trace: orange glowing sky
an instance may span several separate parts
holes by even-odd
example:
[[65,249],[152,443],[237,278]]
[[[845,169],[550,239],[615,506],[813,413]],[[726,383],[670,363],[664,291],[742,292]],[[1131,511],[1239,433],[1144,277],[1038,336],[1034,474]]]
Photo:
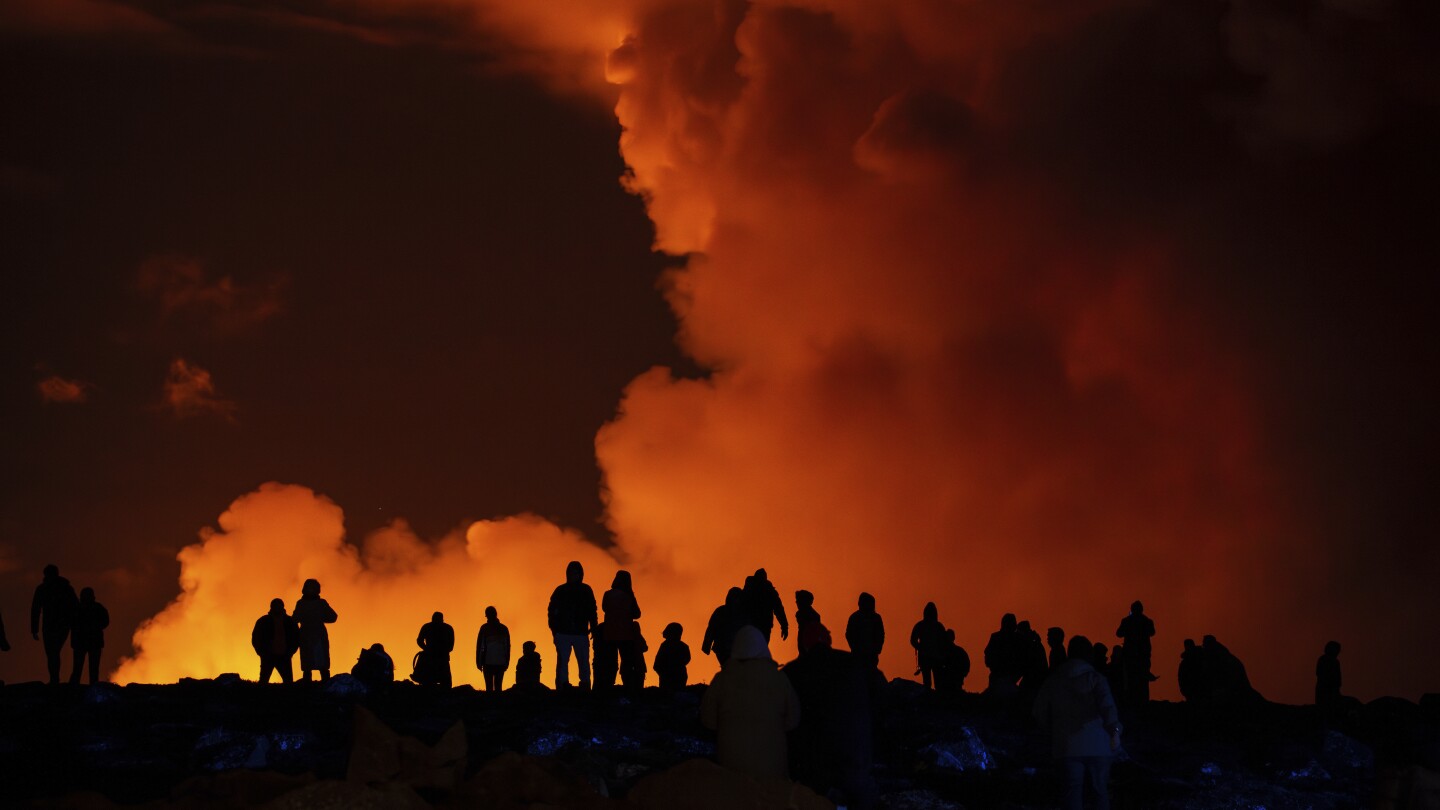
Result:
[[[1181,639],[1214,633],[1242,658],[1267,697],[1302,702],[1327,639],[1345,643],[1347,690],[1364,697],[1434,691],[1427,583],[1435,577],[1431,393],[1439,345],[1425,309],[1438,256],[1414,203],[1440,172],[1433,149],[1440,72],[1404,11],[1331,4],[1306,17],[1259,2],[1067,4],[812,0],[697,3],[321,2],[252,9],[98,1],[26,2],[0,16],[12,68],[54,72],[53,87],[0,79],[8,112],[29,123],[0,142],[8,253],[23,271],[6,306],[9,401],[25,429],[8,456],[2,607],[14,643],[39,566],[54,561],[118,615],[107,654],[118,681],[167,681],[256,668],[244,635],[274,595],[292,603],[304,578],[317,577],[341,619],[330,631],[336,670],[348,669],[360,647],[382,640],[404,670],[419,626],[437,609],[457,628],[456,682],[476,683],[470,645],[487,605],[554,665],[542,611],[568,560],[580,559],[598,596],[620,566],[632,571],[652,650],[665,623],[680,620],[696,656],[692,681],[714,671],[697,653],[706,618],[728,588],[762,565],[788,601],[803,587],[838,638],[861,590],[875,594],[889,634],[881,668],[909,677],[908,630],[930,600],[975,660],[1002,612],[1107,642],[1134,598],[1156,619],[1156,694],[1172,698]],[[8,681],[41,671],[31,648],[0,663]]]

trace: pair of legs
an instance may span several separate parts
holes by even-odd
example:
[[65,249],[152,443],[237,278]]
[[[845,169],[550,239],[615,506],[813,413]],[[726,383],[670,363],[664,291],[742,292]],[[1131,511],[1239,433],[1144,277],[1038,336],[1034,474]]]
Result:
[[504,670],[487,666],[483,671],[485,687],[486,691],[503,691]]
[[1084,784],[1088,781],[1095,796],[1094,810],[1109,810],[1108,781],[1112,758],[1108,756],[1090,757],[1066,757],[1061,760],[1061,768],[1065,787],[1063,807],[1067,810],[1083,810]]
[[268,683],[272,672],[278,673],[281,681],[288,684],[293,682],[292,660],[290,656],[270,655],[271,656],[261,656],[260,684]]
[[[319,669],[320,679],[322,683],[327,682],[330,678],[330,671],[327,667],[326,669]],[[312,682],[312,673],[318,670],[304,669],[302,673],[303,680],[307,682]]]
[[64,645],[69,635],[69,627],[61,631],[52,631],[47,624],[42,633],[43,644],[46,656],[50,684],[59,684]]
[[569,661],[573,652],[576,659],[579,687],[583,690],[588,690],[590,686],[589,636],[582,634],[568,634],[554,633],[554,640],[557,655],[556,672],[556,688],[561,689],[569,686]]
[[89,665],[88,669],[90,682],[92,685],[99,682],[99,661],[102,648],[85,649],[79,648],[74,648],[73,653],[74,663],[70,683],[79,684],[81,680],[82,668],[87,658]]

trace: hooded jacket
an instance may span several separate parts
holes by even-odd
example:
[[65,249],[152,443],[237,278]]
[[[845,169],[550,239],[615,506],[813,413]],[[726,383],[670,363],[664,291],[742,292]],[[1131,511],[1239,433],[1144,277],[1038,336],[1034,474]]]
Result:
[[548,607],[548,625],[553,633],[568,635],[589,635],[597,623],[597,607],[593,589],[583,582],[583,567],[577,562],[572,562],[567,566],[566,575],[567,581],[552,592]]
[[1106,678],[1084,660],[1072,658],[1060,666],[1046,679],[1037,696],[1033,710],[1034,718],[1051,734],[1052,754],[1055,758],[1111,756],[1110,734],[1119,728],[1117,708]]
[[717,760],[723,766],[761,778],[789,778],[786,732],[798,727],[800,716],[799,700],[789,679],[778,670],[760,631],[747,624],[736,633],[729,664],[713,679],[701,702],[701,718],[706,727],[717,730]]

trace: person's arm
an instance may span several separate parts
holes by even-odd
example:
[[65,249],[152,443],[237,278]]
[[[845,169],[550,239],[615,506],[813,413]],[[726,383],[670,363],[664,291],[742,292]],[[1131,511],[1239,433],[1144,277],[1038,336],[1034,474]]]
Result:
[[36,588],[32,601],[31,620],[31,625],[32,637],[38,641],[39,636],[39,631],[43,600],[42,593],[44,586],[43,584]]
[[883,648],[885,637],[883,621],[877,614],[876,619],[877,638],[876,639],[876,651],[877,655]]
[[[110,622],[110,617],[108,611],[104,606],[97,603],[98,629],[103,630],[107,628]],[[4,631],[1,627],[0,631]]]
[[3,615],[0,615],[0,651],[9,651],[10,647],[5,632],[3,620]]
[[788,639],[789,624],[785,612],[783,601],[777,591],[773,591],[774,596],[773,611],[777,618],[781,631],[781,640]]
[[482,625],[477,634],[475,658],[476,669],[483,671],[484,667],[483,661],[486,645],[485,625]]
[[594,595],[593,590],[586,585],[586,595],[587,603],[586,605],[588,625],[587,632],[592,634],[598,629],[599,623],[596,601]]
[[328,601],[321,600],[320,604],[323,609],[321,619],[323,623],[333,623],[338,620],[338,616],[334,609],[329,605]]

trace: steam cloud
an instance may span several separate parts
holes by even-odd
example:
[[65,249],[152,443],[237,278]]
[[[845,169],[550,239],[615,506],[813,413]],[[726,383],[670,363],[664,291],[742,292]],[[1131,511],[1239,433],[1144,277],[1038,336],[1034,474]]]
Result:
[[[1381,124],[1397,80],[1381,66],[1358,78],[1342,72],[1317,84],[1296,76],[1349,58],[1314,60],[1314,52],[1349,42],[1256,3],[1240,2],[1222,29],[1204,25],[1205,4],[862,3],[768,1],[639,5],[592,20],[594,5],[480,3],[478,17],[546,65],[591,63],[607,50],[631,189],[645,197],[660,249],[692,258],[664,280],[686,350],[714,373],[699,381],[656,368],[636,379],[595,443],[617,546],[611,554],[532,516],[480,523],[432,547],[398,524],[355,547],[343,543],[339,507],[301,488],[268,485],[238,500],[201,542],[181,553],[183,596],[136,635],[137,656],[116,673],[122,682],[254,668],[234,616],[261,613],[270,596],[294,597],[304,577],[319,577],[342,616],[331,645],[339,668],[349,651],[377,639],[406,646],[431,609],[444,609],[465,639],[493,603],[519,639],[547,640],[540,615],[567,559],[582,559],[598,592],[618,565],[632,569],[648,632],[680,619],[693,647],[724,590],[763,564],[784,593],[807,587],[838,640],[859,591],[875,593],[890,630],[881,667],[894,677],[912,671],[906,631],[930,599],[974,656],[1003,611],[1104,639],[1136,597],[1158,618],[1157,672],[1183,637],[1215,632],[1246,660],[1262,692],[1299,700],[1305,664],[1334,628],[1292,613],[1325,571],[1267,447],[1255,368],[1211,300],[1225,279],[1181,224],[1187,207],[1215,202],[1200,177],[1213,162],[1333,149]],[[1326,5],[1335,25],[1361,13],[1360,4]]]

